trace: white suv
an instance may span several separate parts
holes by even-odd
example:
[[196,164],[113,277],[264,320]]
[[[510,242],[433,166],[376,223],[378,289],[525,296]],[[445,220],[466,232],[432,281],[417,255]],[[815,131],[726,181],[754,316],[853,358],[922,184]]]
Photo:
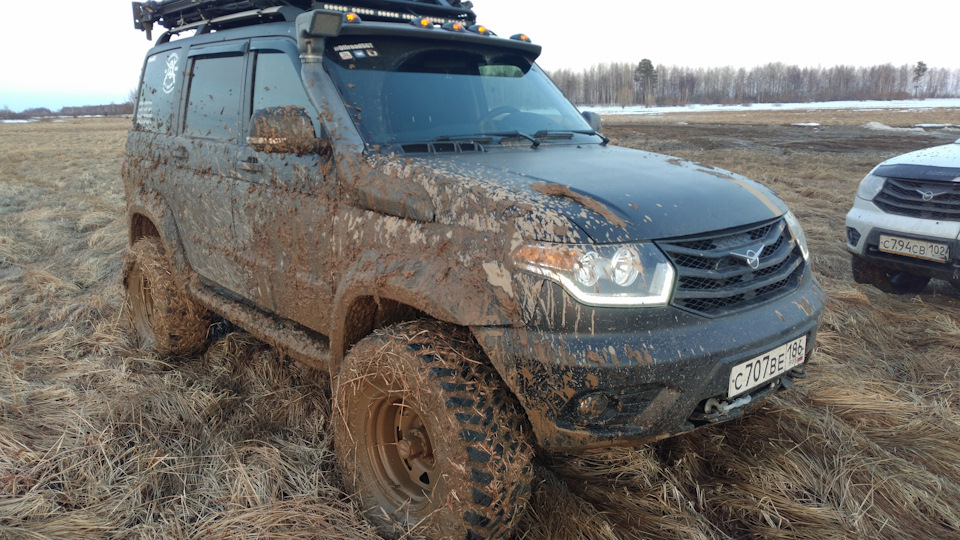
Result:
[[874,285],[882,291],[900,294],[920,292],[932,278],[946,279],[960,288],[960,139],[954,143],[916,151],[892,158],[876,166],[859,184],[853,207],[846,216],[847,248],[852,254],[852,272],[856,282]]

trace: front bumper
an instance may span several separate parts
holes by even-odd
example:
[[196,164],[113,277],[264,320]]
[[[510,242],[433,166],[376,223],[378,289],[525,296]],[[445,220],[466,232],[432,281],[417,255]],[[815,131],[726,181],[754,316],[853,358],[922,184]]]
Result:
[[[948,280],[960,280],[960,222],[923,219],[886,213],[871,202],[857,197],[853,207],[846,216],[846,248],[854,255],[879,262],[892,269]],[[885,234],[946,244],[949,246],[950,259],[945,263],[914,258],[902,255],[881,252],[878,247],[880,234]]]
[[[800,287],[785,297],[736,314],[710,319],[671,307],[630,309],[589,307],[566,302],[562,319],[551,317],[522,328],[473,328],[476,337],[524,407],[540,446],[552,450],[570,450],[613,445],[632,445],[671,436],[707,424],[739,417],[744,404],[790,386],[794,378],[802,375],[802,367],[786,373],[753,390],[749,398],[727,399],[727,389],[732,367],[802,336],[807,336],[807,364],[814,347],[818,323],[824,306],[824,295],[807,270]],[[557,285],[547,282],[542,297],[564,297]],[[731,402],[724,411],[705,412],[705,404]]]

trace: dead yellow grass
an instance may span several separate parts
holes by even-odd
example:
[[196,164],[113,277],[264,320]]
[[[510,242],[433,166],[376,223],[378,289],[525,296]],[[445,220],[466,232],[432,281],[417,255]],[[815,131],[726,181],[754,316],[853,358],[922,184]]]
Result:
[[[172,358],[141,354],[131,345],[122,322],[119,276],[125,244],[120,166],[127,120],[90,119],[22,125],[0,125],[0,538],[378,538],[333,474],[327,380],[242,334],[228,333],[200,358]],[[798,539],[956,537],[960,520],[960,293],[941,281],[914,297],[894,297],[852,283],[843,242],[843,218],[861,176],[883,156],[856,152],[823,153],[795,148],[789,153],[764,153],[741,148],[680,152],[685,157],[741,172],[771,186],[791,205],[806,227],[817,275],[829,298],[809,379],[740,420],[642,447],[540,459],[531,505],[517,534],[524,539],[725,538]],[[852,125],[875,121],[897,126],[930,121],[925,115],[903,115],[900,121],[858,116]]]

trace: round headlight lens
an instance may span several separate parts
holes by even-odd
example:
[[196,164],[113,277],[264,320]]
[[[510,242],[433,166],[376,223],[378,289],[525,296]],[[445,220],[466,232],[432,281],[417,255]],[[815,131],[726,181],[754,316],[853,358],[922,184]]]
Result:
[[640,259],[636,249],[629,247],[622,247],[616,251],[611,261],[612,271],[612,280],[617,284],[623,287],[627,287],[633,284],[636,280],[642,268]]
[[599,269],[600,257],[596,252],[588,251],[581,256],[578,261],[578,266],[576,274],[578,282],[587,287],[593,287],[599,281],[600,275],[600,267]]

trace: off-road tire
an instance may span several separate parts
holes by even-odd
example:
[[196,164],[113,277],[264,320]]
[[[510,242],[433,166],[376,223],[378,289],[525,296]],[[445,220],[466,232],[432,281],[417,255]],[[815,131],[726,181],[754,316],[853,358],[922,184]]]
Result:
[[478,345],[461,329],[430,321],[414,321],[385,328],[361,340],[346,356],[335,383],[333,425],[334,442],[343,483],[347,493],[359,495],[368,518],[388,535],[398,536],[412,530],[431,538],[486,539],[507,537],[529,500],[532,477],[531,450],[518,404],[504,389],[499,375],[484,360]]
[[178,287],[172,271],[173,265],[164,252],[161,242],[156,238],[144,238],[139,240],[130,248],[124,262],[122,281],[125,289],[128,320],[138,346],[145,350],[153,350],[159,353],[184,356],[201,352],[207,343],[208,332],[212,322],[212,316],[207,310]]
[[872,285],[883,292],[895,294],[916,294],[921,292],[932,278],[907,272],[891,269],[881,264],[852,255],[851,262],[851,268],[854,280],[858,283]]

